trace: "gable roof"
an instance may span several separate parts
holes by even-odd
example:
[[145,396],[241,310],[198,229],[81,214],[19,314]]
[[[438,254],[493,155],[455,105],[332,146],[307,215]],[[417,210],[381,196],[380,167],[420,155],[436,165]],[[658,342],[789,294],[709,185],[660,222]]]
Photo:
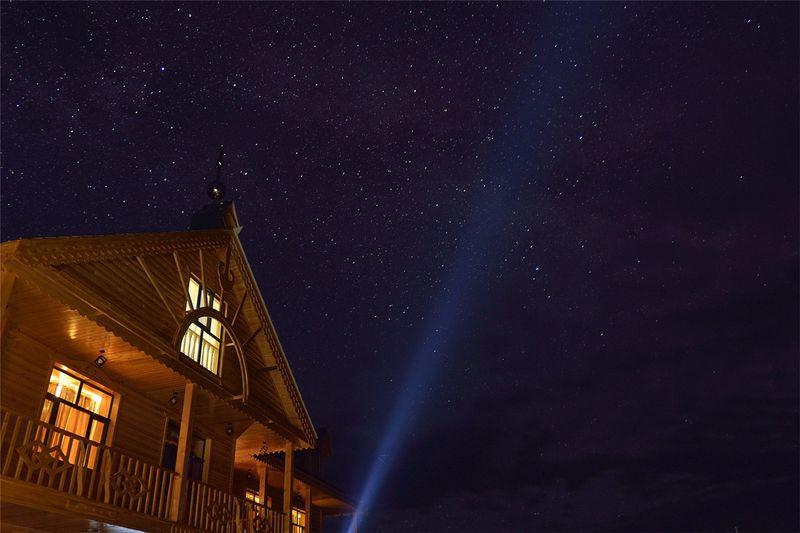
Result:
[[[4,243],[0,247],[3,269],[14,272],[32,283],[46,287],[53,296],[117,334],[171,368],[202,384],[211,392],[221,398],[236,403],[237,407],[294,441],[298,447],[314,447],[316,434],[261,294],[239,240],[235,214],[231,206],[232,219],[221,229],[172,232],[26,239]],[[199,373],[193,374],[190,366],[177,355],[173,338],[186,311],[185,283],[188,275],[201,276],[205,285],[225,299],[228,317],[232,319],[232,334],[242,346],[245,375],[249,375],[251,393],[248,399],[243,383],[236,396],[230,393],[239,385],[229,371],[218,384]]]

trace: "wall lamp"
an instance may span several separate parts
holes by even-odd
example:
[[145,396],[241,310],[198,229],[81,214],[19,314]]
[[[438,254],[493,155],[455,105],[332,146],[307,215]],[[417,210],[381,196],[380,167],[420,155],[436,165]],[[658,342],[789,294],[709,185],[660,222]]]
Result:
[[94,363],[98,368],[102,367],[107,361],[107,357],[105,355],[105,349],[100,349],[99,352],[98,356],[95,358]]

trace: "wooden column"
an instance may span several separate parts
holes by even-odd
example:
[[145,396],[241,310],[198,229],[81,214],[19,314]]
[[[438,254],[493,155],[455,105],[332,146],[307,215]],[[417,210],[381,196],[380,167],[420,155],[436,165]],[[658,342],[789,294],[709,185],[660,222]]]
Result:
[[186,503],[187,479],[189,456],[192,441],[193,427],[193,406],[197,384],[187,382],[184,393],[182,408],[182,412],[175,468],[177,475],[175,479],[170,510],[170,519],[174,521],[181,520],[183,513],[183,508]]
[[269,469],[266,464],[260,463],[257,468],[258,468],[259,484],[259,494],[261,501],[265,508],[267,507],[267,489],[268,483]]
[[305,504],[304,508],[306,520],[306,533],[311,532],[311,501],[312,489],[310,485],[306,485],[307,489],[304,493],[304,498]]
[[293,478],[293,442],[287,441],[285,452],[284,471],[283,496],[284,528],[284,533],[291,533],[291,508]]

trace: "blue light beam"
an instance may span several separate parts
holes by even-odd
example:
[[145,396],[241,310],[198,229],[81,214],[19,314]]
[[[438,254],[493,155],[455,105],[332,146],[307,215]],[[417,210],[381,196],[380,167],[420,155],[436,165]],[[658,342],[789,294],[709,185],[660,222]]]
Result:
[[[475,302],[479,288],[492,271],[491,265],[497,262],[491,251],[502,237],[512,216],[511,204],[521,185],[530,178],[538,161],[544,166],[550,163],[535,157],[546,146],[543,135],[548,129],[549,119],[559,112],[565,86],[576,79],[578,62],[588,62],[588,54],[579,52],[577,42],[583,51],[593,38],[591,45],[597,46],[596,24],[588,22],[587,12],[598,13],[597,9],[584,5],[577,8],[578,13],[560,14],[556,11],[549,11],[559,31],[541,39],[537,47],[540,52],[528,54],[533,58],[527,76],[519,76],[524,80],[514,101],[515,112],[507,114],[508,119],[502,130],[503,138],[492,158],[489,168],[493,177],[479,198],[454,253],[441,289],[433,303],[433,307],[413,353],[403,387],[391,413],[359,499],[359,512],[363,518],[373,504],[394,461],[413,425],[425,396],[426,387],[434,378],[441,359],[457,337],[460,312]],[[354,515],[347,528],[347,533],[356,533],[357,519]],[[591,31],[578,38],[576,28],[578,24]],[[585,74],[588,65],[579,71]]]

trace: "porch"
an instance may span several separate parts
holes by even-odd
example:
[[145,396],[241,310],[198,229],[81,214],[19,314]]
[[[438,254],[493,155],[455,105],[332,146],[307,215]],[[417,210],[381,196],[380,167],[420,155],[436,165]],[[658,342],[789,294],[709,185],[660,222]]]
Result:
[[[118,447],[104,445],[73,434],[55,426],[3,409],[0,413],[0,477],[4,522],[21,527],[38,529],[37,522],[43,514],[67,515],[79,530],[99,530],[103,524],[115,524],[127,528],[146,531],[279,532],[283,531],[284,515],[255,502],[241,498],[204,483],[182,477],[173,471],[145,461]],[[181,481],[185,483],[185,497],[175,497]],[[37,509],[40,513],[25,513],[30,508]]]

